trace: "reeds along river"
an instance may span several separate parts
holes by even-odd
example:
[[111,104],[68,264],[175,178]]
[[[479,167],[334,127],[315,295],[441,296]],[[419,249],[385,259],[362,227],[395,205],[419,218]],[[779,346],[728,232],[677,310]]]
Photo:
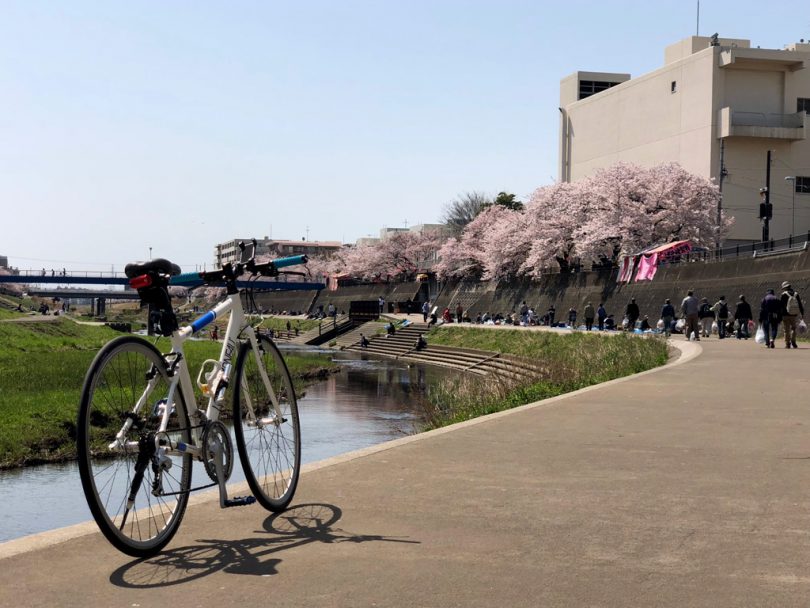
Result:
[[[441,370],[397,362],[365,359],[350,353],[336,353],[335,358],[341,362],[341,372],[306,389],[306,395],[299,402],[302,438],[302,459],[305,464],[397,438],[416,431],[421,421],[418,395],[424,394],[428,386],[443,376]],[[76,463],[56,464],[0,472],[0,542],[93,519],[83,496]],[[243,479],[237,456],[231,482]],[[193,473],[199,483],[203,471],[197,466]]]

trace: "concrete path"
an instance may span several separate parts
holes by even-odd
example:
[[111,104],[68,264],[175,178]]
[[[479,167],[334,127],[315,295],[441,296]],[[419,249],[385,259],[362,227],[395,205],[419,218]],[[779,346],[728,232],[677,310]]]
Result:
[[93,530],[91,525],[0,545],[0,569],[0,606],[255,606],[601,606],[769,606],[782,607],[810,605],[810,348],[767,350],[748,341],[702,341],[703,353],[685,363],[417,437],[405,439],[309,469],[304,474],[292,510],[274,517],[256,507],[221,512],[212,501],[190,507],[179,533],[163,555],[142,562],[116,552],[97,532],[47,547],[53,539]]

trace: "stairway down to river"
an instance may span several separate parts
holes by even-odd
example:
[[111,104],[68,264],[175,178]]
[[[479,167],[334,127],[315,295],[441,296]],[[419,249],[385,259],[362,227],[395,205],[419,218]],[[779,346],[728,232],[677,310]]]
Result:
[[406,327],[399,329],[392,335],[380,335],[369,337],[369,346],[363,349],[357,342],[344,349],[356,352],[362,352],[397,359],[456,369],[478,375],[495,375],[506,378],[515,379],[526,377],[537,377],[542,371],[541,366],[526,358],[496,352],[428,344],[425,348],[416,351],[416,343],[419,336],[428,332],[428,325],[423,323],[412,323]]
[[336,318],[326,317],[320,320],[317,326],[290,339],[290,343],[305,345],[320,345],[338,336],[351,330],[355,326],[348,315],[338,315]]

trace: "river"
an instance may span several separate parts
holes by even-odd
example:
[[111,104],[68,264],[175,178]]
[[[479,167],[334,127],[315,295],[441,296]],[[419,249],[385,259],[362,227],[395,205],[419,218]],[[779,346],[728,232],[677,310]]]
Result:
[[[341,363],[341,371],[306,389],[306,395],[298,401],[302,438],[302,462],[310,463],[413,433],[421,420],[417,396],[424,393],[427,386],[441,376],[442,370],[393,361],[372,359],[350,353],[335,353],[334,358]],[[92,519],[83,494],[76,463],[45,465],[0,472],[0,542],[87,521]],[[243,476],[237,456],[231,481],[241,481]],[[205,473],[196,465],[193,475],[198,479]]]

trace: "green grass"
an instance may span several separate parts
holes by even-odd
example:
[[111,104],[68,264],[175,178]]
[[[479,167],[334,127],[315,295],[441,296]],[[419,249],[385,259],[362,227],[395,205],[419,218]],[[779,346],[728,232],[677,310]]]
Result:
[[[123,335],[106,327],[79,325],[67,319],[60,319],[54,322],[0,323],[0,468],[75,458],[75,427],[82,384],[87,370],[100,347],[112,338]],[[327,357],[284,356],[299,388],[317,371],[330,370],[336,367]],[[210,341],[188,341],[184,347],[193,379],[204,359],[217,359],[222,344]],[[168,340],[162,338],[157,345],[160,351],[168,351]]]
[[[263,329],[269,329],[286,331],[288,321],[289,320],[275,317],[267,317],[260,323],[259,327]],[[314,319],[289,319],[291,330],[294,330],[297,326],[300,332],[307,331],[318,326],[320,320]]]
[[535,377],[518,380],[507,380],[490,376],[483,379],[464,376],[449,377],[430,391],[424,407],[428,428],[435,428],[555,396],[581,388],[650,369],[664,364],[668,357],[667,346],[663,339],[625,335],[606,336],[581,333],[564,334],[518,330],[484,330],[453,328],[440,328],[432,331],[428,337],[428,343],[501,352],[526,357],[535,362],[541,370]]

